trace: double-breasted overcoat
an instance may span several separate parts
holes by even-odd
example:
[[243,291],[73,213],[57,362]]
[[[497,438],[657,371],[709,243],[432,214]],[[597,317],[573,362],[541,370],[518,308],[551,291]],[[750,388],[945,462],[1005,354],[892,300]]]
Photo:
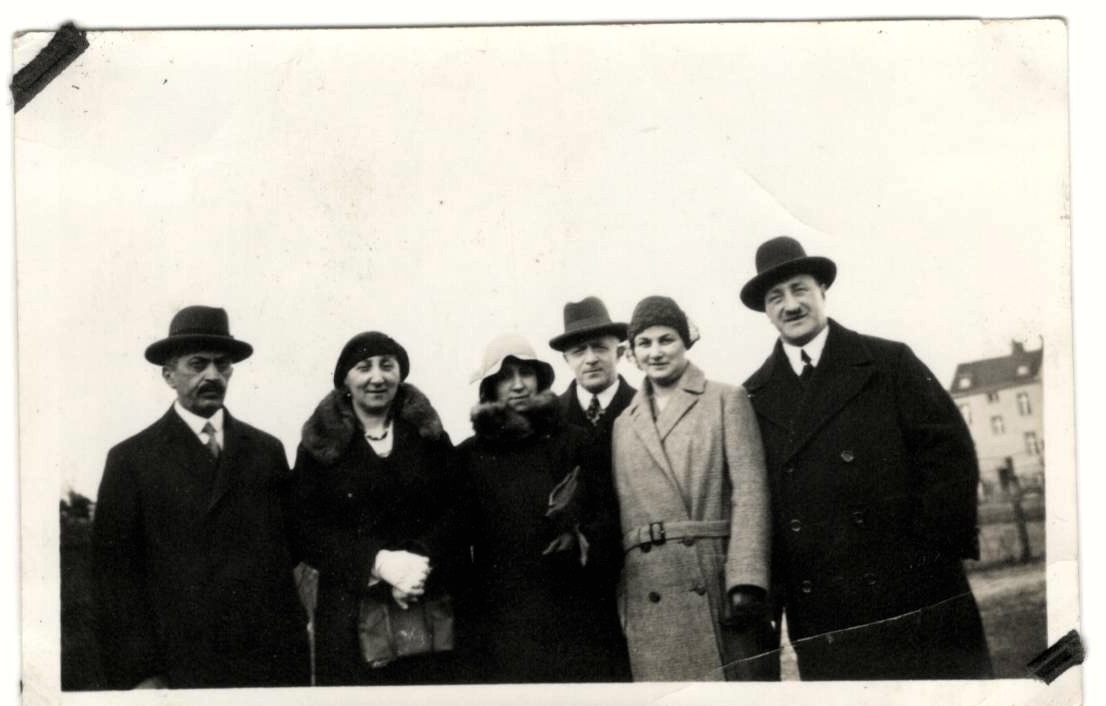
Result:
[[729,616],[728,590],[744,585],[767,589],[770,547],[769,501],[761,442],[754,413],[743,389],[707,380],[701,370],[689,362],[672,397],[654,421],[648,380],[615,423],[613,437],[613,464],[626,550],[621,583],[620,602],[635,680],[715,680],[757,677],[751,661],[744,661],[759,650],[752,635],[723,625]]
[[93,529],[93,568],[99,642],[108,685],[116,689],[129,689],[150,676],[161,675],[172,688],[300,685],[308,682],[307,617],[296,593],[285,506],[289,468],[279,440],[225,413],[223,450],[217,461],[172,407],[158,422],[110,450],[99,490]]
[[775,556],[773,572],[803,679],[953,678],[990,675],[990,663],[979,615],[961,564],[961,558],[978,558],[976,493],[978,470],[971,436],[956,406],[935,377],[904,344],[858,334],[831,321],[821,360],[805,385],[792,371],[779,343],[762,367],[745,382],[762,430],[773,501]]

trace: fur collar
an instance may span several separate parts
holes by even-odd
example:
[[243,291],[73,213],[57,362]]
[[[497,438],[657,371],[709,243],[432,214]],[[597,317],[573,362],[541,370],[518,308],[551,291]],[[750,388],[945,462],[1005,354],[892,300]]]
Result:
[[476,437],[494,441],[515,441],[525,439],[536,434],[547,434],[560,425],[560,418],[557,397],[553,392],[547,390],[536,395],[528,408],[521,412],[515,410],[504,402],[492,402],[477,404],[470,413]]
[[[331,464],[341,457],[360,428],[359,423],[350,403],[343,390],[332,390],[319,404],[302,428],[302,445],[313,457],[325,464]],[[430,440],[436,440],[442,437],[444,432],[440,418],[425,395],[411,384],[400,383],[394,403],[399,405],[396,417],[413,425],[421,437]]]

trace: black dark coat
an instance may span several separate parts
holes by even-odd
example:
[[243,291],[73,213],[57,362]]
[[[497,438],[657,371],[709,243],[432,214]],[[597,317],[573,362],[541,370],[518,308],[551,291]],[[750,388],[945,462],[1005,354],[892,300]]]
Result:
[[284,508],[289,471],[281,442],[225,413],[224,450],[218,462],[172,408],[158,422],[110,450],[98,493],[93,532],[94,589],[97,603],[98,636],[109,687],[127,690],[148,677],[162,675],[172,688],[299,685],[308,683],[307,617],[295,590]]
[[980,619],[960,559],[978,558],[976,493],[978,470],[971,436],[957,408],[939,382],[904,344],[857,334],[832,321],[823,355],[805,388],[791,369],[779,343],[764,365],[745,383],[761,427],[772,491],[775,556],[773,570],[803,679],[962,678],[990,676],[990,662]]
[[[554,395],[545,392],[525,417],[498,403],[481,405],[473,412],[475,435],[458,446],[459,463],[467,475],[470,532],[473,539],[473,576],[464,605],[464,630],[473,639],[469,659],[479,679],[490,682],[582,682],[624,680],[624,656],[611,648],[620,644],[619,627],[611,611],[612,571],[601,558],[621,555],[617,536],[597,508],[612,502],[611,480],[594,474],[595,454],[584,431],[560,421]],[[545,517],[550,491],[575,467],[581,468],[583,509],[581,530],[590,543],[587,565],[581,566],[577,550],[542,556],[543,549],[559,534],[559,528]]]
[[[610,571],[607,581],[609,585],[608,600],[609,606],[605,611],[610,627],[606,634],[610,641],[604,648],[610,657],[612,681],[628,681],[632,679],[627,645],[618,620],[617,599],[617,583],[622,564],[621,529],[618,499],[614,487],[612,464],[612,437],[614,421],[629,405],[637,392],[620,374],[618,390],[596,424],[591,424],[579,403],[577,396],[577,381],[573,381],[558,398],[558,405],[562,419],[568,423],[584,430],[591,448],[589,464],[597,478],[607,479],[596,488],[595,496],[596,510],[594,531],[612,537],[611,541],[601,542],[593,554],[597,565]],[[609,554],[600,556],[599,551],[610,548]]]
[[386,459],[378,456],[365,439],[348,401],[338,391],[327,395],[306,423],[295,463],[294,513],[297,542],[305,562],[319,571],[315,616],[316,683],[323,685],[388,684],[426,684],[451,680],[452,655],[440,654],[400,659],[383,668],[371,668],[361,659],[357,626],[359,601],[371,591],[378,600],[391,601],[391,587],[382,581],[369,588],[377,553],[381,550],[405,550],[430,557],[432,568],[425,596],[426,600],[454,592],[457,574],[466,560],[466,545],[451,518],[456,511],[457,478],[452,465],[452,446],[432,406],[416,388],[402,384],[395,402],[399,410],[393,423],[393,449]]

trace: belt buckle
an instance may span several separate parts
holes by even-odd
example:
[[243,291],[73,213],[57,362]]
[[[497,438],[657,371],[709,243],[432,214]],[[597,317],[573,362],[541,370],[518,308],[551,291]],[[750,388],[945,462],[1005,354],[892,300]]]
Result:
[[649,537],[652,543],[653,544],[658,545],[663,544],[666,540],[666,534],[663,522],[653,522],[649,524]]

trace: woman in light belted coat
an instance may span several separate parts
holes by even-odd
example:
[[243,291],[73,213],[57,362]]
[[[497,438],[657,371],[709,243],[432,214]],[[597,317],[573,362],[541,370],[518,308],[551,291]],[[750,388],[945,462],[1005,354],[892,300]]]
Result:
[[779,679],[778,653],[770,651],[773,627],[766,599],[770,550],[770,514],[763,451],[755,414],[743,389],[707,380],[701,370],[687,360],[686,351],[694,342],[685,313],[668,297],[647,297],[636,306],[628,332],[632,357],[645,374],[644,384],[613,428],[613,470],[620,506],[625,556],[619,591],[619,603],[635,681]]

